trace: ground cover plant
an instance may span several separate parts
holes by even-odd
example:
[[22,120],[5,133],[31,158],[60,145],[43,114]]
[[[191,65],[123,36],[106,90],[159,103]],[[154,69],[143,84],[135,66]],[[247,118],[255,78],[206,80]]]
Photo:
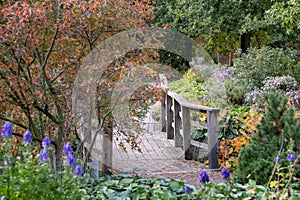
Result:
[[1,154],[0,161],[0,195],[1,199],[213,199],[249,199],[284,198],[289,197],[295,199],[300,197],[299,191],[293,189],[294,184],[291,180],[294,175],[294,170],[298,159],[295,154],[289,153],[285,160],[289,163],[288,167],[280,164],[284,162],[284,156],[274,157],[274,171],[267,186],[259,185],[251,179],[243,184],[233,182],[230,171],[226,168],[221,169],[222,176],[224,183],[215,184],[211,182],[207,173],[203,170],[199,175],[199,181],[202,185],[198,188],[191,185],[186,185],[183,181],[160,177],[148,179],[142,178],[136,175],[123,174],[108,176],[100,176],[100,178],[91,177],[88,173],[84,173],[80,165],[80,161],[76,161],[71,144],[68,142],[64,144],[62,153],[64,162],[63,169],[60,173],[55,174],[50,161],[53,155],[51,143],[48,137],[45,137],[40,144],[34,141],[29,130],[25,132],[21,143],[16,145],[16,138],[12,136],[13,132],[11,123],[7,122],[3,125],[1,134],[0,147]]

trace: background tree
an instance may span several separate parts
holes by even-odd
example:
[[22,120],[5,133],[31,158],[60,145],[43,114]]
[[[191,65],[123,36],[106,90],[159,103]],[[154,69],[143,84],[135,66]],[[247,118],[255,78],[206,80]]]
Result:
[[206,1],[202,0],[172,1],[155,1],[155,18],[153,22],[158,25],[168,27],[186,34],[203,42],[210,52],[218,52],[220,53],[233,52],[240,47],[243,53],[250,47],[259,47],[263,45],[270,45],[295,39],[289,35],[280,27],[273,23],[268,23],[269,19],[267,19],[272,13],[276,12],[274,19],[281,19],[282,23],[293,24],[294,31],[297,24],[298,7],[296,1],[272,1],[268,0],[258,1],[241,1],[237,0],[225,1],[220,0]]

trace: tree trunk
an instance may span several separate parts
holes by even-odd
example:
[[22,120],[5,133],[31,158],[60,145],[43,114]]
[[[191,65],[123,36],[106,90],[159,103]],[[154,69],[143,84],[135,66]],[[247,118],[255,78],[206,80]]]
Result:
[[54,158],[53,162],[54,161],[53,165],[54,167],[54,171],[57,178],[61,178],[61,174],[59,173],[61,170],[61,156],[60,158],[61,154],[60,155],[61,148],[57,145],[54,146],[55,149],[54,154]]
[[109,126],[104,126],[103,143],[103,158],[102,165],[103,173],[109,175],[111,174],[112,162],[113,147],[112,149],[113,141],[113,128],[112,124],[107,125]]
[[242,34],[241,37],[241,47],[242,53],[247,53],[247,51],[250,47],[251,38],[249,32],[246,32]]
[[55,157],[54,168],[56,176],[59,177],[59,173],[62,169],[62,165],[61,160],[62,149],[61,144],[62,146],[62,140],[64,133],[64,123],[62,122],[61,121],[58,125],[58,136],[56,141],[55,150]]

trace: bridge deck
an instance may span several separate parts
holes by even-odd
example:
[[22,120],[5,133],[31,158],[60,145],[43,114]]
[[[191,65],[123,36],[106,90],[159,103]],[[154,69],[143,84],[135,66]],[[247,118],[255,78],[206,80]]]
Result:
[[[183,160],[184,153],[182,149],[174,147],[174,140],[170,140],[166,139],[166,133],[160,132],[159,123],[151,123],[151,131],[149,131],[149,127],[143,127],[146,129],[139,136],[141,152],[138,151],[131,148],[130,144],[123,142],[126,148],[126,152],[119,146],[117,142],[114,137],[113,152],[113,170],[120,171],[137,170],[141,172],[145,172],[149,173],[160,172],[162,168],[166,167],[178,160]],[[101,162],[102,158],[102,136],[98,135],[96,141],[94,151],[94,157]]]
[[[222,180],[220,174],[213,170],[209,170],[207,165],[205,165],[196,161],[192,161],[184,160],[184,151],[180,148],[176,148],[174,144],[174,140],[167,139],[166,133],[160,131],[161,127],[160,123],[153,120],[149,113],[143,124],[144,131],[139,136],[141,152],[136,150],[132,150],[129,144],[125,142],[124,144],[127,150],[126,152],[120,147],[114,137],[113,152],[113,160],[112,167],[114,171],[121,172],[134,172],[141,175],[152,176],[166,176],[172,178],[182,179],[189,184],[197,185],[199,182],[199,174],[202,170],[206,170],[211,177],[212,182],[221,182]],[[96,140],[93,156],[97,161],[97,168],[101,166],[102,156],[102,136],[99,135]]]

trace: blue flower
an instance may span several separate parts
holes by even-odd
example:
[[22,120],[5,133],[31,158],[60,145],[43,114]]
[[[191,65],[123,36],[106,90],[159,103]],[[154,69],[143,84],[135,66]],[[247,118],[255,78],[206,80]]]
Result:
[[67,167],[72,166],[74,168],[76,165],[75,159],[73,155],[71,154],[73,153],[69,153],[67,157],[66,167],[67,165]]
[[63,150],[62,153],[64,157],[67,153],[72,153],[72,148],[70,144],[70,142],[68,142],[63,146]]
[[207,171],[203,171],[201,172],[199,178],[200,176],[200,183],[203,184],[204,184],[210,181],[209,178],[208,174],[205,172]]
[[230,171],[228,169],[224,168],[221,170],[222,176],[222,178],[225,180],[229,178],[230,176]]
[[1,134],[3,138],[12,138],[12,132],[13,134],[12,125],[10,122],[6,122],[3,126],[2,128],[2,132]]
[[296,158],[295,154],[291,153],[288,153],[287,160],[290,161],[294,161]]
[[48,137],[45,137],[42,142],[42,146],[46,149],[49,149],[51,146],[51,142]]
[[280,157],[278,156],[274,158],[274,163],[279,163],[280,161]]
[[23,136],[23,142],[31,144],[32,140],[32,135],[29,129],[28,128]]
[[75,168],[74,173],[76,176],[81,175],[83,174],[83,170],[82,169],[78,164]]
[[185,194],[189,194],[190,192],[190,186],[186,185],[185,186]]
[[42,162],[47,161],[49,157],[47,151],[46,153],[45,149],[42,149],[40,152],[40,161]]

